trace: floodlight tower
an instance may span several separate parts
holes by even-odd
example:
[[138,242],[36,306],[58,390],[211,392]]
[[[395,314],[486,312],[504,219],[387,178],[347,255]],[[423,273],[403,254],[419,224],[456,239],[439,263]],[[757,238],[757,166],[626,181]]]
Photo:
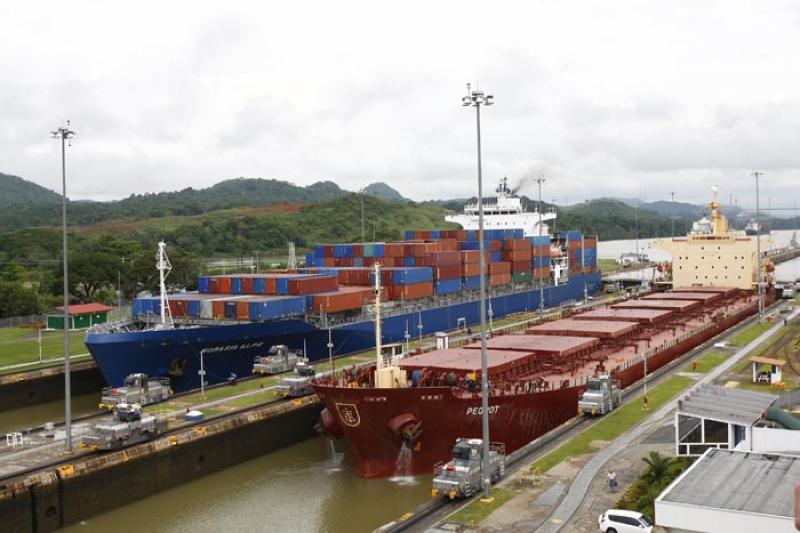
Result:
[[477,145],[477,163],[479,224],[480,280],[480,328],[481,350],[481,391],[482,405],[483,487],[484,499],[490,499],[490,477],[489,442],[490,438],[489,429],[489,403],[488,364],[486,330],[486,297],[484,225],[482,198],[482,168],[480,111],[482,106],[493,106],[493,96],[486,94],[480,90],[472,90],[471,85],[467,83],[467,93],[462,99],[462,106],[467,107],[474,107],[476,111]]

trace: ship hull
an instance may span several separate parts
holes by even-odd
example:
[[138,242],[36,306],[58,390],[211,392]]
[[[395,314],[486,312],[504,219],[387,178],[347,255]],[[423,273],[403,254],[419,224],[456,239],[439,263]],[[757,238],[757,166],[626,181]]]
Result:
[[[335,429],[347,440],[349,458],[356,472],[363,477],[383,477],[401,474],[402,458],[409,456],[406,468],[410,474],[430,473],[435,463],[449,459],[454,441],[460,437],[481,437],[480,397],[458,398],[449,387],[415,387],[402,389],[348,388],[318,383],[315,390],[335,422],[328,430]],[[509,454],[575,416],[579,397],[585,385],[572,384],[562,389],[492,396],[490,400],[490,439],[503,444]],[[648,373],[665,365],[757,312],[756,300],[717,322],[711,322],[691,334],[680,336],[675,344],[648,357]],[[625,388],[640,380],[644,374],[643,362],[638,361],[611,373]],[[403,449],[403,440],[396,430],[400,423],[421,422],[422,433],[407,449]],[[775,299],[771,291],[767,297],[767,304]]]
[[[232,372],[241,377],[250,373],[254,357],[265,355],[272,345],[284,344],[293,349],[306,349],[310,360],[314,361],[328,358],[328,332],[298,318],[271,322],[203,325],[175,329],[110,332],[88,331],[85,343],[109,385],[120,387],[128,374],[137,372],[170,377],[175,392],[199,388],[201,353],[207,381],[213,383],[225,381]],[[479,300],[473,300],[384,317],[382,321],[383,342],[402,342],[407,332],[413,337],[421,333],[425,335],[457,328],[461,322],[471,325],[479,322]],[[371,319],[331,327],[334,356],[344,355],[375,347],[374,323]],[[583,299],[584,290],[593,295],[599,288],[600,272],[572,275],[567,283],[544,288],[544,307],[551,307],[570,300]],[[532,289],[490,298],[494,318],[501,318],[510,314],[539,308],[540,290]]]
[[[358,475],[366,478],[424,474],[431,472],[435,463],[445,460],[451,455],[453,445],[458,437],[480,438],[482,434],[481,401],[479,394],[458,398],[450,387],[434,387],[395,389],[361,389],[316,385],[315,390],[330,412],[334,413],[348,445],[347,450],[348,457]],[[503,396],[493,396],[489,401],[490,440],[505,444],[507,453],[517,449],[571,418],[575,416],[577,401],[585,386],[574,386],[551,391]],[[411,420],[410,416],[421,423],[421,433],[411,445],[407,444],[391,429],[396,425],[395,420]]]

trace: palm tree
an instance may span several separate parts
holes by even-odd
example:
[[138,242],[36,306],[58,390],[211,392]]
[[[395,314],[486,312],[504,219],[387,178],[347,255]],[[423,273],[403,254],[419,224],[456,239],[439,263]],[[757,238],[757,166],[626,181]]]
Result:
[[668,457],[663,456],[657,451],[650,451],[647,457],[641,458],[648,466],[646,471],[643,476],[649,485],[660,487],[668,472],[672,460]]

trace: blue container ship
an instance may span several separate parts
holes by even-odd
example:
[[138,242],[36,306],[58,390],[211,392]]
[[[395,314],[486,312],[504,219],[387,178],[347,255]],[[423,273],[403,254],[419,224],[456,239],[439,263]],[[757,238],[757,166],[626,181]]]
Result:
[[[99,325],[88,330],[84,341],[109,385],[120,386],[127,375],[136,372],[169,377],[175,392],[199,388],[201,357],[208,384],[224,381],[233,373],[239,376],[250,375],[255,357],[265,356],[273,345],[285,345],[294,350],[304,350],[310,362],[329,358],[329,337],[334,357],[369,349],[375,346],[374,310],[363,295],[370,293],[371,276],[367,273],[375,263],[387,265],[382,273],[390,293],[381,313],[383,343],[391,343],[448,330],[468,327],[480,322],[478,288],[480,275],[465,275],[478,266],[466,262],[477,253],[477,230],[467,229],[407,233],[405,242],[319,245],[306,257],[306,267],[290,273],[201,277],[197,293],[166,294],[163,273],[160,297],[135,299],[131,318]],[[596,265],[596,240],[572,231],[551,236],[531,235],[524,228],[485,230],[489,312],[494,319],[521,312],[553,307],[597,293],[601,276]],[[160,244],[159,268],[168,273],[168,261]],[[343,279],[350,280],[351,286],[341,285]],[[510,273],[491,273],[511,269]],[[361,282],[350,279],[361,276]]]

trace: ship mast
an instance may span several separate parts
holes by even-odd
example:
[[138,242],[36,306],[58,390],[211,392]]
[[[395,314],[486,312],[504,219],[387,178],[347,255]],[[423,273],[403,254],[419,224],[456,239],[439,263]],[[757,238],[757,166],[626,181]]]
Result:
[[381,312],[381,276],[380,265],[376,262],[374,266],[374,274],[375,280],[374,284],[375,298],[375,335],[376,357],[377,369],[383,368],[382,347]]
[[163,240],[158,243],[158,252],[156,258],[156,267],[159,271],[160,291],[160,304],[161,324],[167,324],[172,325],[172,318],[168,303],[166,284],[165,281],[172,268],[165,250],[166,245]]

